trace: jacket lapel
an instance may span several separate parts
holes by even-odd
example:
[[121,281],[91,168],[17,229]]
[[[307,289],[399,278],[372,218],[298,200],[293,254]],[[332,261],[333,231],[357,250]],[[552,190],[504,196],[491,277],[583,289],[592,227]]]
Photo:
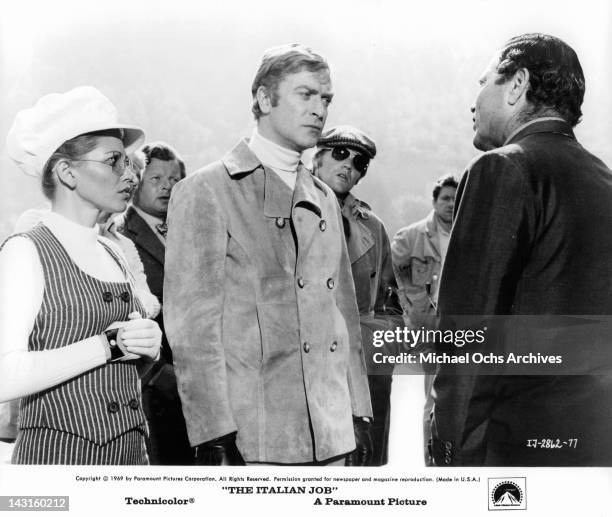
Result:
[[292,205],[292,194],[288,185],[273,171],[264,166],[264,214],[266,217],[279,218],[284,218],[289,219],[291,215]]
[[150,227],[131,206],[126,215],[126,227],[133,236],[133,241],[140,247],[144,249],[158,261],[163,267],[165,260],[165,248],[159,238],[155,235]]
[[438,248],[438,241],[437,237],[438,233],[438,229],[434,211],[432,211],[427,219],[425,228],[428,238],[423,240],[424,248],[421,252],[421,256],[432,256],[440,259],[441,255],[440,251]]
[[301,163],[298,167],[295,190],[294,189],[292,204],[292,218],[296,232],[298,244],[298,256],[305,256],[305,253],[310,247],[315,230],[317,229],[321,218],[321,208],[319,200],[319,190],[315,183],[315,179],[308,170]]
[[350,236],[347,240],[347,246],[350,262],[353,264],[369,251],[375,245],[375,240],[370,229],[363,224],[358,223],[358,217],[364,217],[364,213],[358,205],[355,198],[351,194],[347,194],[344,205],[342,208],[342,215],[348,220],[350,228]]

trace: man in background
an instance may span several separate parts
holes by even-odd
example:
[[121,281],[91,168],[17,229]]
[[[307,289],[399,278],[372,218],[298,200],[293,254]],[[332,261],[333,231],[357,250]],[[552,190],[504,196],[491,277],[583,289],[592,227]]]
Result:
[[[432,210],[427,217],[400,230],[396,233],[391,246],[394,268],[399,286],[400,299],[404,312],[406,326],[415,329],[435,329],[437,325],[437,303],[440,278],[449,242],[456,191],[458,184],[454,176],[446,175],[437,180],[432,193]],[[427,465],[431,465],[428,443],[430,435],[431,413],[433,405],[432,386],[435,369],[433,365],[424,365],[425,400],[423,422],[424,457]],[[429,347],[423,344],[416,349],[420,352],[426,351]]]
[[[137,154],[144,157],[144,168],[141,172],[141,179],[135,190],[133,202],[124,215],[118,230],[134,242],[142,263],[150,291],[161,301],[163,297],[163,289],[166,237],[166,219],[171,191],[179,180],[185,177],[185,164],[175,150],[166,143],[157,142],[144,145]],[[193,456],[188,440],[180,400],[177,392],[172,353],[164,333],[162,339],[161,359],[142,377],[143,397],[143,407],[149,423],[149,436],[147,446],[151,464],[170,465],[193,464]],[[163,331],[163,308],[155,319]]]
[[399,286],[400,298],[406,317],[406,325],[412,328],[435,328],[438,291],[441,273],[449,242],[456,191],[458,184],[453,175],[442,176],[436,183],[432,193],[433,209],[426,218],[399,230],[394,237],[391,247],[395,271]]
[[341,208],[343,225],[359,309],[363,345],[368,372],[368,377],[373,413],[372,433],[373,453],[370,465],[379,466],[388,463],[388,445],[391,407],[390,403],[393,366],[382,368],[373,362],[372,355],[381,351],[372,345],[373,331],[393,329],[402,323],[401,308],[397,299],[397,286],[393,272],[388,235],[382,222],[372,211],[368,204],[354,197],[350,190],[363,179],[376,152],[375,142],[364,132],[352,126],[337,126],[323,133],[317,145],[317,151],[313,159],[314,173],[334,191]]

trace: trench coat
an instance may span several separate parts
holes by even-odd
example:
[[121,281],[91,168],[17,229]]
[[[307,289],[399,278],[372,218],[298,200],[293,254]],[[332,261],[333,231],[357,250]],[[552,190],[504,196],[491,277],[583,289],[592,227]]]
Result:
[[[558,315],[594,315],[599,317],[612,315],[612,173],[607,166],[578,143],[569,124],[558,120],[538,120],[520,130],[505,146],[486,153],[471,162],[458,187],[455,218],[441,281],[439,300],[441,329],[453,328],[461,315],[475,321],[495,321],[488,316],[511,315],[514,328],[484,342],[484,351],[517,350],[530,335],[520,329],[527,316],[539,315],[535,320],[562,322]],[[478,366],[460,370],[452,365],[442,365],[434,382],[435,399],[432,452],[437,465],[521,465],[544,466],[612,465],[612,446],[609,438],[612,427],[612,376],[609,369],[606,375],[479,375]],[[609,363],[609,334],[596,335],[603,327],[590,321],[579,339],[566,343],[565,337],[572,327],[551,328],[549,339],[533,343],[545,353],[567,354],[576,351],[587,360],[602,342],[608,352],[599,358]],[[559,448],[533,446],[533,440],[552,439]]]
[[393,365],[375,363],[372,358],[377,351],[394,356],[399,351],[397,346],[389,345],[379,348],[373,346],[373,332],[391,330],[403,325],[402,310],[397,295],[397,285],[392,266],[389,238],[383,223],[371,210],[368,204],[359,200],[349,193],[344,200],[342,214],[348,223],[347,247],[354,281],[359,312],[363,346],[368,374],[368,379],[374,416],[371,428],[373,443],[373,453],[370,465],[380,466],[388,462],[388,442],[391,409],[390,401]]
[[301,166],[298,170],[294,192],[271,170],[262,165],[243,140],[220,161],[212,164],[179,182],[173,191],[169,207],[164,302],[166,330],[174,355],[180,394],[191,446],[237,431],[237,445],[246,462],[300,463],[325,460],[349,452],[355,448],[352,416],[372,416],[362,349],[357,305],[338,204],[332,191]]
[[437,291],[441,273],[442,263],[439,247],[438,226],[433,209],[426,218],[401,229],[396,234],[391,245],[394,269],[399,286],[400,300],[406,316],[406,324],[411,328],[433,328],[437,325],[436,310],[431,301]]

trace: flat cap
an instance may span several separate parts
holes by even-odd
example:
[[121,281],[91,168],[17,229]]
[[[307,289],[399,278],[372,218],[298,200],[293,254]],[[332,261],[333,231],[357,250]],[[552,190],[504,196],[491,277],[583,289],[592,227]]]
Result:
[[343,146],[360,151],[368,155],[371,160],[376,156],[376,146],[374,140],[369,137],[366,133],[350,125],[339,125],[323,132],[317,144],[321,148],[329,148]]

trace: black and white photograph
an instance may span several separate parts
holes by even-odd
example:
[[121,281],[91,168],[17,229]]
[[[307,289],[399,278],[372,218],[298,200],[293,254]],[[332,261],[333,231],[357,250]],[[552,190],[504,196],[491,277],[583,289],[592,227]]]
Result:
[[612,482],[612,119],[612,5],[606,0],[431,1],[252,2],[13,0],[3,3],[0,21],[0,172],[3,178],[0,208],[0,511],[66,511],[78,515],[149,513],[199,515],[214,510],[272,515],[326,513],[412,512],[418,515],[488,515],[490,511],[519,510],[533,514],[605,516]]

